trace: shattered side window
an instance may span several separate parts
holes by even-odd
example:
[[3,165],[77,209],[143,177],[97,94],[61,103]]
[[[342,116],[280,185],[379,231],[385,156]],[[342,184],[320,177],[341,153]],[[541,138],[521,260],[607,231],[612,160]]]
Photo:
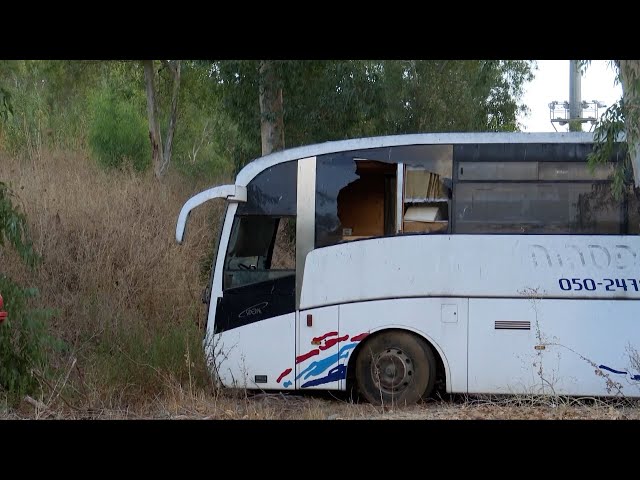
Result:
[[351,152],[347,154],[329,155],[318,158],[316,169],[316,212],[315,247],[321,247],[347,241],[393,234],[395,230],[396,218],[396,164],[358,157]]
[[356,173],[356,165],[351,156],[342,155],[318,157],[316,177],[316,211],[315,246],[319,247],[336,244],[342,240],[343,227],[338,214],[338,196],[341,190],[350,183],[354,182],[360,178]]

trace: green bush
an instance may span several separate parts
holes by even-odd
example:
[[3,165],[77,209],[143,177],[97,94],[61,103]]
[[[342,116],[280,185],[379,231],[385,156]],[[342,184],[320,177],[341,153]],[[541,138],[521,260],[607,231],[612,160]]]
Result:
[[[36,290],[21,287],[4,275],[0,273],[0,293],[3,297],[8,317],[0,326],[0,391],[6,392],[6,397],[16,399],[27,393],[33,393],[39,389],[38,379],[34,372],[44,377],[48,376],[48,352],[50,347],[57,347],[62,345],[46,332],[45,321],[52,314],[52,310],[36,310],[28,308],[27,300],[37,294]],[[25,217],[13,203],[13,193],[4,183],[0,181],[0,248],[7,243],[15,249],[23,261],[31,267],[35,267],[39,259],[38,255],[34,252],[27,228]]]
[[142,171],[148,168],[151,162],[151,155],[147,121],[142,113],[138,102],[123,97],[107,87],[97,91],[91,98],[91,115],[89,127],[89,145],[93,154],[102,165],[108,168],[118,168],[129,162],[137,171]]
[[5,391],[10,399],[20,399],[24,395],[39,391],[40,384],[37,374],[44,378],[49,377],[49,353],[51,348],[60,348],[63,344],[49,335],[46,330],[46,321],[52,314],[52,310],[29,309],[27,305],[28,299],[37,295],[37,291],[33,289],[25,289],[16,284],[4,275],[0,275],[0,291],[5,302],[5,309],[8,313],[8,317],[0,326],[0,391]]

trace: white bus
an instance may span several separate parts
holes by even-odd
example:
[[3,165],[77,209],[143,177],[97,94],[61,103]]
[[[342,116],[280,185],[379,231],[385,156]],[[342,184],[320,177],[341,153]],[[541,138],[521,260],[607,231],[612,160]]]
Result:
[[612,163],[590,170],[585,159],[593,147],[592,133],[437,133],[378,137],[331,142],[279,151],[250,162],[239,172],[233,185],[218,186],[190,198],[179,213],[176,240],[182,242],[189,211],[212,198],[225,198],[226,208],[208,290],[208,314],[204,346],[212,374],[222,386],[265,390],[356,389],[368,402],[411,404],[440,388],[449,393],[488,394],[549,394],[579,396],[639,396],[640,376],[635,348],[640,349],[640,205],[631,188],[620,201],[611,196]]

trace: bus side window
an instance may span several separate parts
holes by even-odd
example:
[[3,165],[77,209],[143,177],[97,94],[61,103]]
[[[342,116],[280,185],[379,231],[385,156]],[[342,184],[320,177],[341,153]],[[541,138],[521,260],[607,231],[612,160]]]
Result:
[[259,283],[295,274],[295,219],[291,217],[277,217],[253,215],[235,217],[225,263],[223,289],[225,290],[251,284]]
[[395,234],[396,190],[396,178],[397,164],[387,163],[342,154],[333,156],[329,155],[318,159],[316,177],[316,210],[315,247],[322,247],[356,239]]
[[423,167],[407,166],[404,173],[405,182],[404,187],[402,229],[403,233],[447,233],[449,226],[449,204],[451,197],[451,180]]

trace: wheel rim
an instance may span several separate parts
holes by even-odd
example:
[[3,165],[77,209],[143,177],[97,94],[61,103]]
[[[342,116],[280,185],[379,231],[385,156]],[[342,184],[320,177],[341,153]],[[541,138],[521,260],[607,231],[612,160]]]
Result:
[[389,348],[377,356],[372,364],[372,376],[377,387],[384,393],[398,393],[408,388],[413,377],[413,363],[410,357],[401,350],[397,348]]

